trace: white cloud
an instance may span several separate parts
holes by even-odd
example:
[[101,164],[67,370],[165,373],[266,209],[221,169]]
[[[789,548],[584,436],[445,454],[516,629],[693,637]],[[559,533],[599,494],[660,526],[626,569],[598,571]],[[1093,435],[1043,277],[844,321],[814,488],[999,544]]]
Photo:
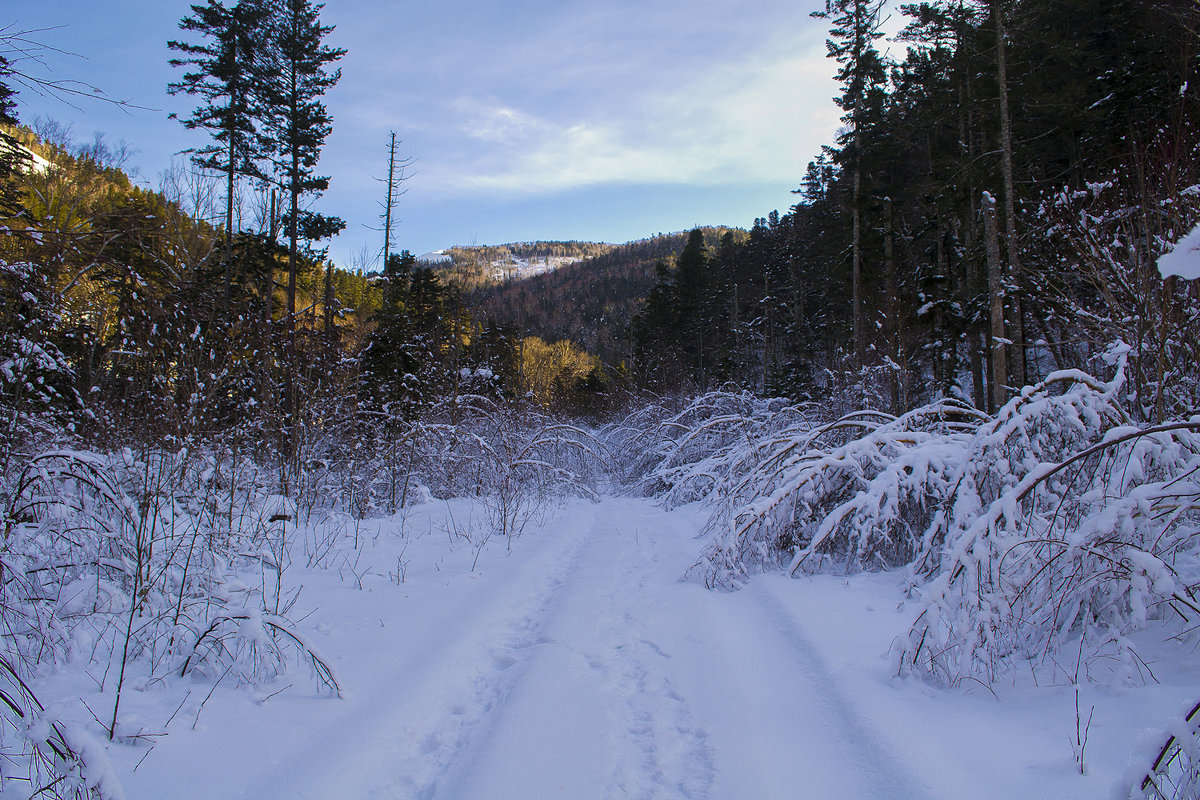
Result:
[[506,106],[484,106],[461,99],[459,106],[465,109],[467,114],[462,126],[463,131],[472,138],[502,145],[519,145],[546,128],[546,122],[526,113]]
[[737,64],[701,63],[691,79],[668,87],[628,88],[563,111],[522,109],[492,101],[458,100],[459,124],[473,142],[452,162],[426,166],[426,182],[446,193],[545,193],[601,184],[663,183],[704,185],[759,182],[795,183],[802,177],[806,164],[832,136],[839,115],[831,100],[836,88],[822,46],[810,35],[807,40],[780,41],[758,53],[747,53]]

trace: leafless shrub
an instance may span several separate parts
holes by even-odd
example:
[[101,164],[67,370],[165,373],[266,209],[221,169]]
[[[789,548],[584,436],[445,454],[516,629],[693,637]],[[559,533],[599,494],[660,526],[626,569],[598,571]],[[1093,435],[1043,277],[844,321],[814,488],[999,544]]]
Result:
[[595,496],[594,483],[606,461],[602,445],[584,429],[556,421],[531,410],[505,407],[485,397],[456,397],[454,403],[438,410],[424,426],[423,437],[434,446],[425,449],[427,460],[435,463],[447,494],[475,496],[482,500],[488,529],[510,542],[555,498],[570,495]]
[[254,684],[275,678],[285,672],[289,653],[309,665],[316,679],[338,697],[342,696],[341,687],[332,668],[291,624],[286,618],[251,607],[234,611],[224,610],[214,615],[206,628],[199,634],[180,670],[180,677],[199,670],[215,677],[235,669],[243,682]]
[[28,797],[47,797],[65,800],[99,800],[120,796],[120,789],[112,779],[109,765],[103,748],[94,746],[82,733],[71,729],[48,714],[14,664],[0,654],[0,757],[8,764],[25,766],[27,773],[21,778],[5,769],[4,779],[28,782]]

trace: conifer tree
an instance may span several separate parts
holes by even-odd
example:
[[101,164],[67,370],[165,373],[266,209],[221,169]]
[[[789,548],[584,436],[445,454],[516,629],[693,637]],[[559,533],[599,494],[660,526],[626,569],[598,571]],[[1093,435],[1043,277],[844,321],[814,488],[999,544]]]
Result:
[[846,113],[842,119],[850,127],[843,143],[843,156],[849,165],[852,186],[851,205],[852,228],[851,263],[853,342],[855,365],[860,367],[864,365],[866,346],[866,326],[862,285],[863,245],[863,227],[862,223],[864,135],[870,109],[881,102],[885,74],[882,60],[873,43],[882,35],[880,29],[883,0],[827,0],[825,11],[812,14],[816,18],[832,20],[831,37],[827,42],[829,56],[836,59],[842,66],[836,77],[845,85],[842,94],[836,101]]
[[226,199],[223,261],[225,265],[224,294],[226,306],[230,304],[232,289],[232,244],[235,233],[234,212],[237,178],[241,176],[263,177],[256,161],[262,156],[258,135],[260,65],[259,51],[263,48],[268,9],[263,0],[240,0],[228,8],[217,0],[208,0],[207,5],[192,5],[192,15],[179,21],[180,29],[199,33],[205,40],[201,45],[171,40],[167,46],[183,55],[168,62],[173,66],[188,68],[182,79],[167,86],[171,94],[184,93],[200,97],[204,102],[182,123],[189,129],[201,128],[211,132],[214,143],[195,150],[192,159],[196,166],[224,173],[226,181]]
[[16,93],[9,84],[9,76],[13,73],[8,59],[0,54],[0,123],[7,124],[16,124],[17,120],[15,99]]
[[708,261],[703,232],[695,228],[689,235],[688,241],[678,258],[674,277],[676,306],[676,330],[684,356],[702,387],[706,381],[705,347],[706,313],[708,302]]
[[320,220],[302,214],[301,199],[324,191],[328,186],[329,177],[314,174],[324,142],[332,130],[332,119],[320,98],[340,80],[341,69],[329,71],[326,66],[341,58],[346,50],[327,46],[323,40],[335,28],[321,24],[319,16],[324,4],[313,4],[308,0],[278,0],[270,20],[269,71],[264,74],[265,137],[277,180],[287,197],[289,211],[286,218],[289,254],[288,314],[295,317],[296,272],[299,261],[299,243],[305,233],[329,235],[326,225]]
[[[20,213],[20,193],[15,184],[15,179],[23,159],[21,151],[15,146],[16,142],[4,132],[0,130],[0,217],[9,217]],[[0,125],[16,125],[18,121],[16,111],[16,93],[9,84],[12,70],[8,60],[0,54]]]
[[415,257],[408,251],[389,255],[383,272],[383,291],[380,307],[374,317],[375,326],[362,354],[362,376],[364,393],[377,404],[384,407],[402,401],[415,391],[411,377],[419,368],[411,346],[412,324],[408,299],[410,278],[416,265]]
[[286,217],[288,248],[286,392],[286,415],[294,421],[297,413],[296,362],[296,305],[298,273],[301,261],[300,240],[325,238],[339,231],[345,225],[339,220],[308,212],[301,207],[302,198],[323,192],[328,186],[328,177],[315,175],[315,169],[325,140],[332,130],[332,119],[320,98],[341,79],[341,71],[327,68],[345,54],[345,49],[329,47],[323,40],[334,28],[322,24],[319,17],[324,4],[314,4],[308,0],[276,0],[269,21],[267,57],[269,61],[263,73],[262,93],[264,98],[263,143],[269,153],[276,180],[287,198],[288,210]]
[[468,355],[471,364],[483,373],[471,388],[472,393],[486,394],[498,400],[515,398],[519,389],[520,369],[519,336],[513,331],[498,324],[493,320],[489,320],[472,338]]

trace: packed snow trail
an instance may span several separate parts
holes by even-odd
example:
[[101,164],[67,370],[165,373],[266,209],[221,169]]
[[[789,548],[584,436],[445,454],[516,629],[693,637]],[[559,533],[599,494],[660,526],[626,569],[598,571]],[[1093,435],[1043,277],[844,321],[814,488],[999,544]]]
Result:
[[[815,797],[925,797],[892,754],[871,737],[779,605],[764,610],[763,598],[753,589],[742,597],[716,594],[679,580],[697,552],[693,519],[625,501],[579,506],[541,535],[563,537],[565,546],[499,586],[471,614],[455,611],[443,648],[413,655],[413,662],[399,667],[387,700],[372,702],[372,718],[351,723],[367,736],[347,748],[344,730],[319,736],[320,742],[341,742],[337,755],[325,748],[320,757],[334,772],[291,778],[286,796],[328,797],[340,787],[343,796],[464,798],[663,798],[794,797],[799,782]],[[368,766],[381,749],[389,761],[374,777]],[[274,778],[263,787],[281,787]]]
[[636,515],[610,501],[591,508],[593,516],[578,560],[544,626],[544,639],[522,666],[522,675],[504,705],[496,709],[447,778],[437,798],[552,797],[709,797],[714,774],[711,747],[674,684],[672,656],[658,645],[659,631],[680,621],[665,618],[659,592],[666,586],[680,588],[677,580],[687,562],[676,565],[664,576],[653,540],[663,535],[688,542],[692,535],[679,528],[665,527],[661,514]]

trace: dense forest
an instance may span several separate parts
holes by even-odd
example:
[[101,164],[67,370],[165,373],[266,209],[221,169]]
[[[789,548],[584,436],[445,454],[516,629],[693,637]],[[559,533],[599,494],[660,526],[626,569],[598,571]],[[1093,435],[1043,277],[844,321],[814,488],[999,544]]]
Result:
[[678,269],[658,284],[638,325],[642,354],[633,371],[660,385],[716,386],[728,380],[759,392],[903,410],[938,396],[954,396],[993,411],[1017,390],[1054,370],[1082,366],[1117,339],[1134,348],[1131,357],[1132,400],[1143,420],[1160,419],[1197,408],[1197,285],[1157,275],[1154,260],[1197,221],[1197,11],[1188,2],[931,2],[905,5],[904,58],[894,62],[881,55],[883,3],[843,0],[819,15],[832,26],[829,51],[839,64],[844,128],[802,176],[797,206],[756,221],[747,242],[690,248]]
[[[43,796],[118,797],[100,747],[46,710],[33,685],[74,659],[105,664],[92,733],[123,745],[127,668],[146,688],[166,676],[265,685],[299,663],[329,693],[342,696],[336,674],[289,615],[301,587],[289,585],[289,565],[356,571],[364,519],[390,518],[423,501],[472,498],[481,519],[463,525],[476,563],[492,537],[508,546],[553,501],[618,492],[709,509],[700,556],[686,576],[713,588],[739,589],[754,571],[855,573],[902,568],[922,610],[896,644],[896,674],[952,688],[1035,674],[1034,659],[1076,649],[1076,715],[1082,662],[1120,661],[1124,681],[1145,665],[1126,635],[1156,622],[1192,644],[1200,619],[1200,421],[1200,281],[1160,275],[1157,260],[1200,221],[1200,10],[1192,0],[940,0],[902,5],[901,55],[887,55],[883,0],[828,0],[818,17],[838,69],[842,128],[792,184],[797,203],[739,228],[703,228],[619,245],[552,241],[450,249],[451,265],[423,263],[393,241],[395,135],[378,274],[334,263],[323,244],[346,223],[306,209],[337,177],[316,174],[333,121],[322,99],[342,78],[321,5],[307,0],[206,0],[180,21],[169,90],[198,104],[179,124],[209,137],[151,190],[123,171],[128,154],[98,138],[81,145],[53,122],[22,120],[19,89],[31,79],[0,55],[0,615],[0,772]],[[546,273],[497,283],[497,263],[542,260]],[[393,582],[405,580],[402,549]]]
[[[286,440],[317,397],[379,395],[363,358],[397,308],[427,304],[451,310],[436,333],[412,328],[430,388],[409,391],[426,400],[457,381],[462,370],[520,361],[493,353],[499,341],[517,351],[524,336],[573,341],[635,390],[707,389],[730,383],[764,393],[902,410],[937,396],[954,396],[993,411],[1018,388],[1056,369],[1081,365],[1118,338],[1135,347],[1133,375],[1141,415],[1158,420],[1195,402],[1195,287],[1156,275],[1154,259],[1195,220],[1194,36],[1190,6],[1067,8],[1054,4],[927,3],[905,6],[904,60],[888,62],[880,53],[882,4],[857,2],[830,6],[830,51],[842,68],[844,128],[804,175],[795,207],[757,220],[748,234],[706,232],[706,240],[663,237],[616,247],[567,242],[462,249],[453,262],[546,257],[584,258],[569,267],[490,289],[415,264],[367,277],[329,263],[318,244],[342,223],[300,211],[300,198],[320,192],[329,179],[310,172],[328,126],[319,98],[338,78],[331,66],[343,55],[320,44],[321,23],[309,17],[311,56],[291,55],[313,78],[304,98],[278,94],[287,49],[253,69],[238,67],[237,47],[262,52],[254,9],[223,17],[211,7],[184,21],[204,44],[174,43],[184,75],[172,89],[204,101],[185,125],[211,131],[214,143],[192,159],[211,177],[180,168],[155,193],[132,185],[103,144],[75,147],[58,132],[19,128],[11,100],[6,137],[26,150],[11,149],[5,172],[8,262],[49,265],[8,281],[12,292],[45,298],[10,323],[6,339],[50,353],[38,367],[57,394],[20,407],[71,415],[86,406],[90,430],[125,430],[130,419],[178,430],[215,430],[253,395],[274,397],[280,408],[257,407]],[[495,374],[507,398],[527,395],[521,376]],[[16,163],[21,152],[35,153],[56,168],[33,170]]]

